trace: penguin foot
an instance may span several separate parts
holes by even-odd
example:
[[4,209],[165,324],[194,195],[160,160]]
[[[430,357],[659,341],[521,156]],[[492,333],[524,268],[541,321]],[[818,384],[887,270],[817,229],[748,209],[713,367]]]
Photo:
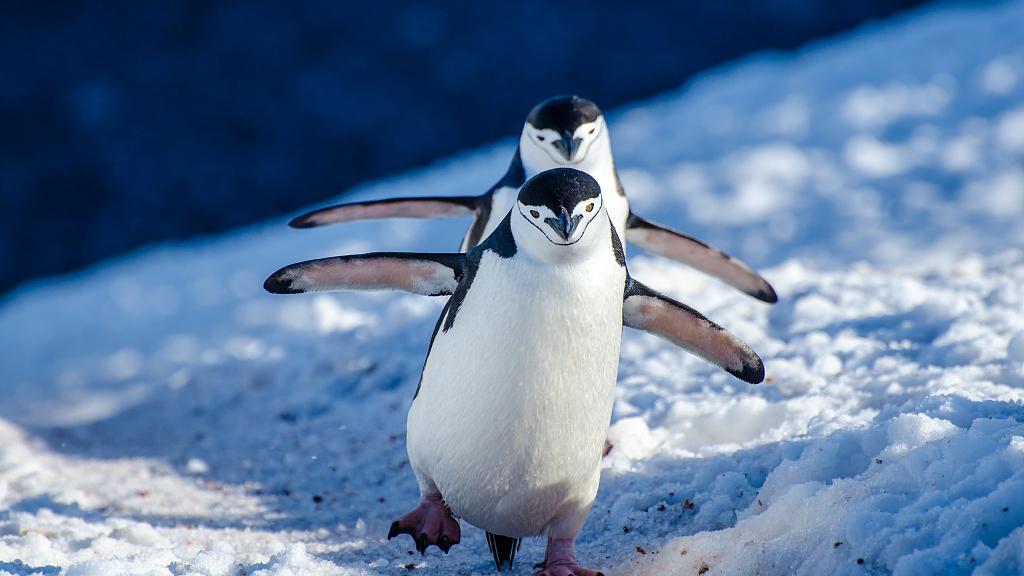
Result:
[[460,542],[461,533],[459,523],[452,515],[450,510],[443,502],[440,494],[429,494],[421,497],[420,505],[415,509],[392,523],[388,535],[389,540],[401,534],[409,534],[413,539],[417,551],[424,555],[429,546],[434,545],[447,554],[452,546]]
[[536,567],[542,567],[540,571],[534,573],[533,576],[605,576],[601,572],[581,567],[576,562],[574,546],[574,540],[569,538],[553,538],[548,541],[544,562]]
[[604,576],[605,573],[585,568],[574,562],[553,564],[549,567],[546,562],[539,565],[545,568],[539,572],[535,572],[533,576]]
[[533,576],[604,576],[604,573],[581,567],[578,564],[574,563],[562,563],[550,566],[545,566],[543,570],[534,573]]

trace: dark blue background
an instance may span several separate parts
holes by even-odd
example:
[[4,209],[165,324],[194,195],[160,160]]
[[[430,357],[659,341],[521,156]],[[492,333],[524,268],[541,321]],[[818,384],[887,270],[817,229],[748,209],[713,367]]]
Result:
[[522,0],[511,2],[340,2],[310,0],[283,2],[19,2],[0,10],[0,262],[0,292],[32,277],[66,271],[150,241],[210,233],[299,208],[335,194],[360,181],[399,171],[518,131],[526,112],[538,100],[557,93],[580,92],[606,108],[680,86],[694,72],[758,49],[789,47],[922,2],[918,0],[756,0],[673,2],[593,3]]

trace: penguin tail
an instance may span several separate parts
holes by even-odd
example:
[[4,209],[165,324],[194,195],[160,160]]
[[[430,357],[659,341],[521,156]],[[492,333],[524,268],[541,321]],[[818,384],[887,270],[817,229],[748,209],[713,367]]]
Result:
[[519,549],[521,542],[521,538],[513,538],[486,532],[488,546],[492,554],[496,567],[498,571],[511,570],[515,556]]

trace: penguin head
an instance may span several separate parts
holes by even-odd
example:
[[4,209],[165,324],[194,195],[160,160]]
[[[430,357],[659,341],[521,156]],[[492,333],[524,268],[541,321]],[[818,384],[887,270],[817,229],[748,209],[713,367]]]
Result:
[[549,252],[578,244],[586,236],[592,222],[596,221],[609,223],[604,209],[600,186],[594,178],[585,172],[570,168],[557,168],[542,172],[529,180],[520,189],[516,207],[513,211],[513,230],[516,235],[517,244],[523,243],[535,247],[534,251]]
[[520,153],[526,165],[538,171],[563,166],[591,165],[600,156],[610,155],[606,126],[602,112],[593,102],[578,96],[556,96],[540,103],[529,113],[520,138]]

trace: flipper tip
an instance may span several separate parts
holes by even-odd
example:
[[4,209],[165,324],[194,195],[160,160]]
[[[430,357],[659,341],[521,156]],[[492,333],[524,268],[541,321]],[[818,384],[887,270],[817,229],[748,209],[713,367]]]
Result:
[[316,222],[310,216],[310,214],[304,214],[299,216],[298,216],[289,221],[288,226],[292,228],[301,229],[312,228],[317,226]]
[[741,370],[736,370],[726,369],[730,374],[742,380],[751,384],[758,384],[764,381],[765,377],[765,369],[763,363],[760,358],[756,358],[756,362],[751,364],[744,364]]
[[763,302],[770,304],[774,304],[778,302],[778,298],[777,294],[772,286],[765,281],[763,288],[762,286],[756,293],[750,294],[755,298]]
[[293,287],[293,283],[291,279],[287,277],[287,268],[280,269],[265,280],[263,287],[267,292],[275,294],[293,294],[302,293],[302,290],[298,290]]

